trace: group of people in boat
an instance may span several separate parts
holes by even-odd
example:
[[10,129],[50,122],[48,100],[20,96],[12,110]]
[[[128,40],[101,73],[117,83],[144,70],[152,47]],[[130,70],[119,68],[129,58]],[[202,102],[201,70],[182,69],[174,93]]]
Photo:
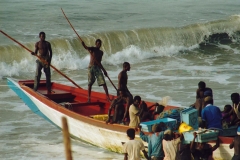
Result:
[[124,156],[124,160],[141,160],[140,151],[144,152],[144,157],[149,160],[193,160],[191,159],[198,160],[213,160],[212,155],[213,151],[219,147],[219,138],[214,146],[204,142],[200,143],[194,141],[197,137],[196,131],[194,134],[194,138],[190,144],[185,144],[183,140],[183,134],[180,134],[169,129],[163,131],[162,128],[163,123],[162,123],[152,125],[152,131],[153,133],[146,135],[140,130],[140,138],[144,141],[148,143],[148,153],[145,149],[143,142],[135,139],[135,129],[131,128],[127,130],[127,136],[129,137],[129,141],[124,144],[123,148]]
[[[219,146],[219,139],[216,140],[216,144],[213,146],[205,142],[200,143],[195,141],[197,137],[197,132],[193,132],[193,141],[189,144],[185,144],[184,141],[183,135],[168,129],[164,131],[164,122],[159,124],[154,124],[152,127],[152,134],[146,134],[141,131],[141,127],[139,124],[140,134],[140,138],[144,141],[148,143],[148,152],[146,152],[142,142],[135,139],[135,134],[136,128],[133,127],[127,130],[127,135],[129,138],[129,142],[126,143],[123,148],[124,155],[124,159],[139,159],[141,150],[143,152],[146,159],[157,160],[192,160],[190,159],[199,160],[213,160],[213,153]],[[231,93],[232,106],[228,104],[224,106],[224,110],[222,111],[216,106],[213,105],[213,93],[211,88],[206,87],[206,83],[200,80],[196,94],[196,102],[190,106],[198,109],[199,115],[198,119],[199,121],[199,127],[208,129],[217,130],[221,132],[223,128],[233,127],[235,125],[239,126],[239,119],[237,115],[240,112],[239,107],[240,98],[238,93]],[[240,127],[236,127],[236,135],[233,140],[229,147],[230,149],[234,148],[234,154],[231,160],[240,160]]]
[[[108,76],[107,72],[101,64],[103,52],[100,48],[102,44],[101,40],[97,39],[95,43],[95,47],[87,47],[82,40],[82,44],[85,49],[89,51],[90,55],[90,62],[88,68],[88,102],[91,102],[91,92],[92,86],[97,79],[98,86],[103,86],[105,91],[107,100],[111,101],[111,105],[108,112],[108,119],[105,123],[123,123],[129,125],[130,129],[127,130],[127,136],[129,137],[130,141],[124,144],[124,152],[125,154],[124,159],[130,159],[135,160],[140,159],[140,151],[143,151],[144,155],[147,159],[158,160],[173,160],[177,159],[186,160],[194,158],[195,160],[200,159],[204,160],[211,159],[213,151],[219,146],[219,140],[216,141],[216,145],[212,147],[212,146],[206,143],[196,143],[195,140],[198,134],[194,133],[194,138],[191,144],[186,144],[180,143],[183,138],[182,134],[176,133],[169,130],[162,130],[163,123],[153,125],[152,128],[153,134],[146,135],[141,130],[140,122],[154,119],[155,115],[161,113],[165,107],[157,103],[148,107],[146,103],[142,101],[140,96],[133,97],[127,86],[128,77],[126,72],[130,71],[130,65],[128,62],[124,62],[122,71],[118,75],[118,81],[117,98],[113,100],[110,99],[107,86],[103,75]],[[232,105],[226,104],[222,112],[218,107],[213,105],[213,93],[211,88],[206,87],[205,83],[201,81],[198,84],[198,88],[196,92],[196,102],[191,106],[198,110],[199,116],[198,120],[200,127],[204,128],[221,130],[223,121],[224,127],[228,127],[240,124],[240,108],[239,104],[240,100],[238,93],[232,93],[231,95]],[[45,40],[46,36],[44,32],[40,32],[39,35],[40,41],[35,44],[35,52],[32,52],[32,55],[38,55],[41,59],[36,61],[36,71],[34,85],[34,90],[37,91],[41,76],[41,70],[44,70],[46,77],[46,84],[48,93],[51,94],[51,77],[50,68],[52,57],[52,51],[51,44]],[[237,135],[229,147],[234,149],[234,153],[233,160],[240,160],[240,136]],[[148,143],[148,153],[146,152],[142,141],[135,140],[135,131],[140,127],[140,138],[144,141]],[[157,111],[151,112],[151,107],[158,107]],[[110,115],[114,109],[113,116]],[[239,128],[238,135],[240,132]]]

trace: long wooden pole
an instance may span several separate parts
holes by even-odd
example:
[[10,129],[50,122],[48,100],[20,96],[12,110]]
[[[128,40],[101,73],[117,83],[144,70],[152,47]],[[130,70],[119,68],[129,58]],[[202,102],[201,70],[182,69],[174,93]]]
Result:
[[[0,31],[0,32],[10,39],[17,43],[18,44],[25,49],[31,53],[32,53],[32,51],[16,40],[11,37],[1,30]],[[74,84],[76,87],[81,88],[80,86],[79,86],[72,80],[64,74],[61,72],[56,68],[52,65],[50,64],[51,67],[60,74]],[[35,55],[38,59],[40,59],[43,63],[48,64],[48,62],[40,57],[41,56]]]
[[66,160],[72,160],[71,146],[70,135],[69,133],[67,121],[66,117],[62,117],[62,128],[64,143],[65,148]]
[[[61,7],[62,12],[69,24],[73,30],[77,35],[81,42],[83,42],[83,41],[72,25],[67,17],[64,12],[62,8]],[[115,89],[117,90],[116,86],[115,86],[111,80],[108,75],[105,75],[109,80]],[[100,65],[98,61],[95,60],[95,61],[98,65],[100,67],[104,69],[105,70],[102,65]],[[91,54],[91,53],[90,52],[90,54]]]

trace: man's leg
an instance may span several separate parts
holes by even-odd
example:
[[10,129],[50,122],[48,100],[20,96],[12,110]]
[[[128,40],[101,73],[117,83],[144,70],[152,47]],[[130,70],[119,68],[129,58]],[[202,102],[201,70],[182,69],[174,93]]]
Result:
[[102,85],[105,91],[107,98],[108,101],[112,101],[111,100],[109,96],[108,89],[106,85],[107,84],[104,84]]
[[124,104],[120,104],[118,110],[118,123],[122,123],[123,115],[124,117],[125,109]]
[[119,111],[118,113],[119,108],[119,104],[116,104],[115,107],[113,118],[112,124],[113,123],[117,123],[118,119],[119,115],[118,117]]
[[94,70],[94,74],[97,80],[99,86],[103,86],[103,87],[105,91],[107,100],[110,101],[111,101],[108,93],[108,89],[106,85],[105,79],[101,70],[98,66],[95,66]]
[[113,108],[114,110],[116,103],[117,100],[116,99],[112,101],[108,111],[108,120],[105,122],[108,123],[111,121],[111,113]]
[[46,78],[46,86],[49,94],[50,92],[51,94],[51,78],[50,67],[46,68],[44,68],[44,70]]
[[36,60],[36,70],[35,75],[34,86],[34,90],[37,91],[39,83],[41,77],[41,73],[42,67],[41,62],[38,61],[40,60]]
[[88,67],[88,101],[86,102],[90,103],[91,101],[91,92],[92,86],[94,83],[96,79],[95,78],[94,71],[94,67],[90,67],[89,69]]
[[88,85],[88,101],[86,102],[90,103],[91,101],[91,93],[92,85]]

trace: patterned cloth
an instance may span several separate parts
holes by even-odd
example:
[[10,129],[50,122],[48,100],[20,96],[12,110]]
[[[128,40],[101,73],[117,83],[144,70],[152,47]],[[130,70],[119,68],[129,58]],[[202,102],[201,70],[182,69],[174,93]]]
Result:
[[105,84],[105,80],[102,72],[100,68],[98,67],[100,66],[95,65],[93,66],[92,66],[88,68],[88,85],[92,85],[95,81],[97,78],[97,82],[99,86],[103,85]]

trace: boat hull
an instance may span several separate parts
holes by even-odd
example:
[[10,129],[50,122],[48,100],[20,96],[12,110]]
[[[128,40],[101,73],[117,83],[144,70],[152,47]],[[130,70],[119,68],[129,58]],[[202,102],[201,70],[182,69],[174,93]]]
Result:
[[[8,79],[8,84],[11,89],[16,92],[16,93],[26,104],[32,111],[56,126],[62,130],[62,123],[61,121],[62,117],[66,117],[68,122],[69,132],[71,136],[75,138],[92,144],[96,146],[104,148],[114,152],[122,153],[122,142],[128,141],[128,137],[126,135],[126,131],[129,127],[124,125],[112,124],[107,124],[103,121],[98,120],[94,119],[89,116],[79,114],[71,110],[64,107],[41,94],[32,90],[31,88],[26,86],[22,83],[16,82],[11,79]],[[234,153],[233,149],[229,149],[229,145],[232,141],[232,137],[220,137],[221,142],[220,146],[217,150],[213,152],[214,159],[220,160],[230,160]],[[98,101],[104,101],[105,95],[101,93],[96,94],[96,96],[99,96]],[[71,86],[70,89],[78,95],[78,91],[87,94],[87,91],[83,91],[75,89],[73,90]],[[110,104],[106,102],[105,110],[107,110]],[[100,107],[95,109],[101,111],[104,109]],[[140,139],[137,131],[136,139]],[[214,143],[210,143],[213,147]],[[148,144],[144,142],[145,146]]]

